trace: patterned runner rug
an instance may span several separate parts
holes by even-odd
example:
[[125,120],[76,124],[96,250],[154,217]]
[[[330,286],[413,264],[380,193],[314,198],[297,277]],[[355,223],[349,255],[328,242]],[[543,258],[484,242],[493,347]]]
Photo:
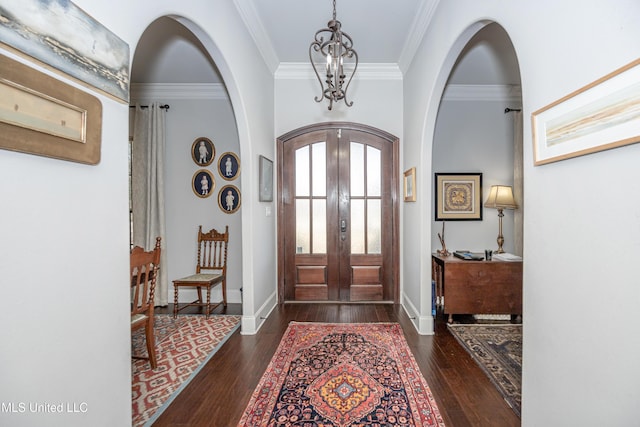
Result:
[[483,370],[491,380],[517,415],[520,416],[521,406],[522,341],[522,325],[508,324],[501,325],[471,324],[448,324],[449,329],[456,338]]
[[[240,316],[222,315],[212,315],[208,320],[202,315],[183,315],[175,319],[170,315],[156,315],[154,325],[156,343],[157,369],[151,370],[148,360],[132,359],[132,427],[152,424],[204,365],[240,325]],[[132,355],[147,357],[144,328],[134,332],[132,339]]]
[[341,324],[291,322],[280,343],[278,348],[257,387],[240,422],[238,427],[305,426],[341,427],[352,426],[445,426],[431,392],[406,342],[400,325],[394,323]]

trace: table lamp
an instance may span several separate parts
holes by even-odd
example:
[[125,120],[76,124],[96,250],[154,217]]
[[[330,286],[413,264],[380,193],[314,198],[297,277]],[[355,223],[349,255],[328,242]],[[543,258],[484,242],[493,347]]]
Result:
[[514,200],[512,188],[511,186],[496,185],[491,186],[490,193],[484,205],[485,207],[499,210],[498,211],[499,225],[499,233],[497,238],[498,248],[497,253],[504,253],[503,246],[504,240],[502,228],[502,220],[504,215],[503,210],[506,209],[516,209],[517,206]]

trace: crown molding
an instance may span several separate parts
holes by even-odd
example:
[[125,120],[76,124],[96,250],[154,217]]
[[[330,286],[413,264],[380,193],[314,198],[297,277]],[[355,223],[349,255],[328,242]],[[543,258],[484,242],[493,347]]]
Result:
[[517,102],[521,102],[521,87],[518,85],[460,85],[452,84],[445,87],[442,100],[445,101],[494,101]]
[[430,24],[440,0],[433,0],[431,1],[424,1],[420,3],[420,7],[416,15],[408,32],[407,38],[401,52],[398,63],[400,69],[404,72],[406,72],[411,64],[422,41],[425,33]]
[[244,23],[266,64],[270,71],[274,73],[278,67],[279,61],[271,40],[251,0],[234,0],[234,4],[240,15]]
[[[182,99],[195,100],[193,99],[227,100],[228,96],[224,85],[219,83],[209,84],[198,84],[132,83],[131,88],[131,103],[141,100],[157,99],[161,100]],[[517,85],[469,85],[453,84],[447,86],[443,94],[443,101],[488,101],[521,102],[521,87]],[[402,80],[402,76],[396,64],[362,64],[358,69],[354,79],[367,80]],[[275,79],[316,79],[315,74],[308,63],[285,63],[279,67],[275,74]]]
[[[379,63],[366,63],[358,65],[354,80],[402,80],[403,76],[397,64]],[[281,63],[274,73],[275,80],[281,79],[285,80],[308,79],[317,79],[315,72],[308,61],[303,63]],[[354,69],[352,63],[343,67],[349,72]]]
[[131,101],[153,99],[165,100],[178,99],[187,99],[192,100],[197,99],[220,100],[226,100],[229,98],[224,85],[220,83],[201,84],[197,83],[131,83]]

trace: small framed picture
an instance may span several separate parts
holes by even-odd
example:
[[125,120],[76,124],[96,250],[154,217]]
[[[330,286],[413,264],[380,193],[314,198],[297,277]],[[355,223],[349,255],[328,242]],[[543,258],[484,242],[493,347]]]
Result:
[[231,214],[236,212],[239,208],[241,204],[241,197],[240,190],[236,186],[230,185],[224,185],[220,190],[218,194],[218,203],[221,210],[226,213]]
[[191,150],[192,157],[194,162],[200,166],[207,166],[211,164],[214,159],[215,155],[215,149],[214,145],[210,139],[203,137],[199,137],[193,142]]
[[193,175],[192,182],[192,188],[194,192],[198,197],[202,198],[206,198],[211,195],[215,188],[215,180],[212,173],[209,171],[204,169],[200,169]]
[[404,172],[404,202],[416,202],[416,169],[417,168],[413,167]]
[[260,154],[259,159],[259,201],[264,202],[269,202],[273,201],[273,162]]
[[482,220],[482,173],[435,173],[435,221],[444,220],[450,221],[453,220]]
[[238,157],[235,153],[229,152],[225,152],[219,157],[218,164],[218,170],[221,177],[225,180],[230,181],[235,179],[239,176],[240,170],[240,162]]

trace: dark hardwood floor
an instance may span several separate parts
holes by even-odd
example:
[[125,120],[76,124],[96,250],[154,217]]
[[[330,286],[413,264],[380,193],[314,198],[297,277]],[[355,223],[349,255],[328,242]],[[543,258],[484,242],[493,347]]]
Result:
[[[409,318],[399,305],[383,304],[284,304],[275,308],[256,335],[241,335],[238,331],[226,342],[183,391],[177,397],[152,426],[236,426],[253,392],[277,347],[289,321],[356,322],[396,322],[400,323],[417,362],[434,396],[447,427],[520,426],[520,420],[506,403],[487,377],[447,330],[445,318],[440,314],[436,320],[436,335],[428,336],[418,335]],[[230,314],[241,314],[241,305],[230,304],[225,313]],[[156,309],[156,313],[171,312],[172,306],[162,309]],[[221,313],[224,308],[220,307],[214,313]]]

